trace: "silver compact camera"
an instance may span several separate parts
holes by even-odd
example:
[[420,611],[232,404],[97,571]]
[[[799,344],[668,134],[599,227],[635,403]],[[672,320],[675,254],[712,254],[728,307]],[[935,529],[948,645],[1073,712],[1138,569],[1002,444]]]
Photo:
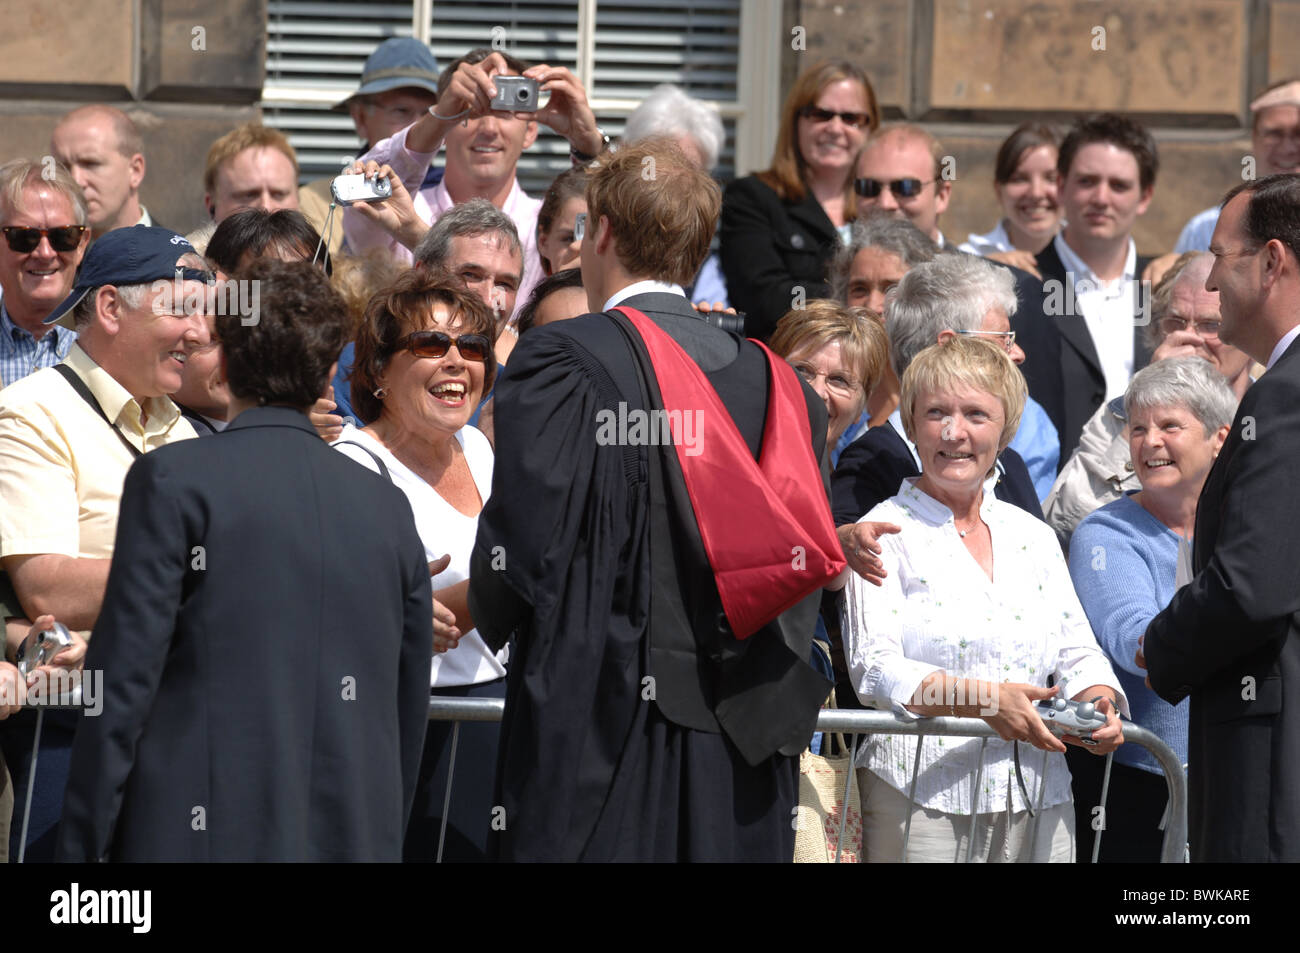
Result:
[[331,194],[339,205],[347,206],[360,202],[373,202],[382,201],[392,196],[392,186],[388,179],[377,176],[371,179],[362,174],[346,174],[335,177],[331,184]]
[[73,644],[73,639],[68,629],[61,623],[55,622],[52,630],[29,633],[17,650],[15,656],[17,667],[24,678],[38,667],[48,664],[62,649]]
[[521,111],[534,112],[539,108],[539,85],[537,80],[520,76],[498,76],[491,77],[497,93],[490,102],[490,110],[516,112]]

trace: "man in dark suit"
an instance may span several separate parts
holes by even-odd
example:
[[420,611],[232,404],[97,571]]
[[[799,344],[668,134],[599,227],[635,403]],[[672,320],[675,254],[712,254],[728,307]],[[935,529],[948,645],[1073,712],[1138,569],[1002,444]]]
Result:
[[[827,433],[824,403],[777,357],[700,319],[681,290],[706,257],[719,206],[717,185],[670,142],[645,140],[618,151],[593,174],[587,189],[589,217],[581,248],[584,289],[594,313],[535,329],[523,337],[497,390],[497,451],[492,495],[482,511],[470,575],[470,610],[487,643],[498,647],[515,631],[497,782],[506,823],[499,844],[503,859],[590,860],[791,860],[798,754],[806,746],[830,683],[808,664],[819,591],[843,569],[819,465]],[[670,435],[657,419],[679,415]],[[777,510],[803,514],[790,522]]]
[[217,323],[235,419],[222,433],[161,448],[140,458],[127,474],[109,582],[86,665],[103,673],[102,713],[81,720],[74,743],[58,852],[61,860],[216,861],[400,860],[427,720],[432,611],[429,571],[407,499],[397,488],[325,446],[304,414],[324,389],[346,333],[345,308],[323,274],[308,263],[257,262],[240,277],[261,282],[259,321],[244,327],[240,314],[222,315]]
[[1189,839],[1193,861],[1300,861],[1300,772],[1295,755],[1300,739],[1300,706],[1294,703],[1300,680],[1300,502],[1293,476],[1300,445],[1300,285],[1300,175],[1284,174],[1247,182],[1228,193],[1209,248],[1216,258],[1205,287],[1220,294],[1223,339],[1270,369],[1246,391],[1228,437],[1207,478],[1197,508],[1193,553],[1195,577],[1149,625],[1142,644],[1151,687],[1172,705],[1191,695],[1189,730]]
[[1130,376],[1149,362],[1151,353],[1143,331],[1149,320],[1149,292],[1138,279],[1150,258],[1138,256],[1131,234],[1135,221],[1149,206],[1158,169],[1158,151],[1149,131],[1128,119],[1108,112],[1078,121],[1061,144],[1058,159],[1059,192],[1068,225],[1035,257],[1043,280],[1040,300],[1043,319],[1034,312],[1024,312],[1012,323],[1028,355],[1022,368],[1032,397],[1041,403],[1056,426],[1060,440],[1059,466],[1064,466],[1077,444],[1083,427],[1102,403],[1124,393]]

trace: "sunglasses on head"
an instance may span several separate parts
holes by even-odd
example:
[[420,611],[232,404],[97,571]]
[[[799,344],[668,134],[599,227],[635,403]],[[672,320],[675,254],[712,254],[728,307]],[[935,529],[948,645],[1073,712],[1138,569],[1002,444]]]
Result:
[[858,195],[868,198],[877,198],[886,187],[898,198],[912,198],[920,195],[926,185],[930,184],[935,180],[925,181],[914,178],[907,178],[885,182],[870,178],[855,178],[854,183],[854,189]]
[[2,230],[11,251],[21,254],[30,253],[38,247],[43,237],[47,238],[53,250],[57,252],[70,252],[76,250],[88,226],[70,225],[47,228],[26,227],[18,226],[5,226]]
[[871,116],[866,113],[847,111],[833,111],[814,106],[806,106],[799,113],[804,117],[820,123],[829,122],[838,116],[844,124],[858,128],[869,126]]
[[409,352],[419,357],[438,358],[443,357],[454,344],[462,357],[467,360],[480,363],[486,362],[488,355],[492,353],[492,344],[486,336],[474,333],[461,335],[454,339],[442,331],[424,330],[411,333],[405,339],[404,346]]

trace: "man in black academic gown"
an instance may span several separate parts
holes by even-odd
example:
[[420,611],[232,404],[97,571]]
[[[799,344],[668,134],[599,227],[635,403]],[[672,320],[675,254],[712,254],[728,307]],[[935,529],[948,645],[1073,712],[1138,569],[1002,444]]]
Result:
[[[593,314],[535,329],[522,339],[498,388],[493,494],[484,508],[471,565],[470,607],[481,634],[495,648],[516,632],[498,765],[499,857],[505,860],[791,860],[798,754],[806,747],[829,683],[807,664],[820,589],[843,568],[825,494],[825,410],[820,399],[759,347],[702,320],[681,291],[706,257],[719,209],[718,187],[671,144],[650,140],[605,157],[588,185],[582,272]],[[655,422],[663,407],[684,409],[668,439]],[[783,471],[788,480],[778,492],[767,477]],[[785,507],[804,514],[790,524]]]

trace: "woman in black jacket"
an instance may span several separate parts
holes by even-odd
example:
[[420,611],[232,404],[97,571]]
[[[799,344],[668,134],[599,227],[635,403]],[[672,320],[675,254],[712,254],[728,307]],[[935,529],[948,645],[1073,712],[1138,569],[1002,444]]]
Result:
[[856,216],[856,198],[852,188],[854,163],[869,134],[879,126],[879,108],[869,79],[858,66],[844,61],[830,61],[813,66],[799,77],[784,103],[781,126],[770,169],[733,182],[724,193],[720,233],[722,266],[732,304],[746,314],[746,334],[766,340],[783,314],[807,299],[826,297],[825,269],[837,246],[840,233],[849,227]]

